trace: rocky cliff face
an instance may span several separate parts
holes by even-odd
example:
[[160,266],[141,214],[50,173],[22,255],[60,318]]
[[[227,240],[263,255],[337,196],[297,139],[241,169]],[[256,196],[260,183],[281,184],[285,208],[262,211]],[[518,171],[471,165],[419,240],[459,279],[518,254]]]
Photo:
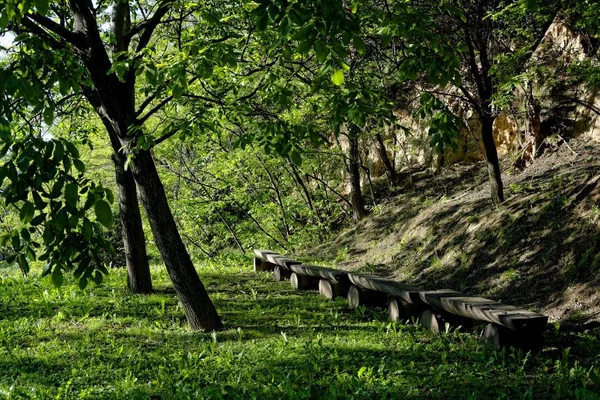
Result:
[[[515,99],[510,109],[499,114],[494,124],[494,135],[499,155],[517,159],[527,146],[528,102],[534,101],[539,104],[540,140],[545,143],[576,136],[600,142],[600,99],[598,90],[591,89],[587,83],[568,77],[567,71],[574,62],[598,62],[598,52],[586,37],[572,29],[558,17],[550,26],[530,60],[529,80],[516,88],[514,93]],[[434,168],[458,162],[471,162],[484,160],[483,148],[480,141],[481,127],[469,106],[449,96],[444,100],[451,110],[465,121],[466,127],[461,130],[461,139],[456,153],[448,149],[441,158],[426,146],[429,140],[426,124],[412,116],[412,110],[399,110],[395,112],[399,123],[404,129],[386,128],[383,133],[389,154],[399,168],[417,165],[426,165]],[[384,172],[374,147],[365,142],[365,155],[363,159],[368,165],[373,176],[382,176]]]

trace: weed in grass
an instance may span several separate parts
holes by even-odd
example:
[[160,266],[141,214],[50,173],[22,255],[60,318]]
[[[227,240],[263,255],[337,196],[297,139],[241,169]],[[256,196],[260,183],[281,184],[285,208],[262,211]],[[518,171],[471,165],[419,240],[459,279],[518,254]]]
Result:
[[486,351],[475,336],[450,329],[439,335],[424,330],[414,323],[404,324],[386,321],[386,311],[363,308],[349,311],[344,298],[329,302],[314,293],[292,291],[287,282],[273,282],[268,275],[242,271],[237,262],[214,264],[199,269],[225,324],[225,329],[217,333],[189,332],[183,312],[169,286],[168,278],[163,268],[152,267],[157,293],[145,296],[131,295],[124,290],[125,271],[113,270],[102,286],[80,290],[70,276],[60,290],[52,287],[49,280],[32,278],[25,282],[15,273],[8,274],[0,286],[0,399],[144,399],[249,398],[340,399],[406,398],[410,399],[489,398],[597,398],[599,365],[567,353],[557,360],[543,353],[536,357],[510,351],[496,352]]
[[337,252],[336,256],[334,260],[334,263],[343,262],[341,261],[346,261],[348,257],[348,251],[349,251],[348,247],[344,246],[345,247],[340,247]]

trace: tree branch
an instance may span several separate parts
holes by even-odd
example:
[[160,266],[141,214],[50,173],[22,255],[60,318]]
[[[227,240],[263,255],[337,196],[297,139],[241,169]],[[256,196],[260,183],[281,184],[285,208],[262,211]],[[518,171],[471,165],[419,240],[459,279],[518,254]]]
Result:
[[22,21],[25,23],[26,21],[30,21],[34,22],[40,26],[57,35],[69,43],[80,47],[85,45],[85,39],[80,35],[69,30],[57,23],[46,17],[40,15],[36,13],[25,15]]
[[[138,53],[145,48],[148,44],[156,28],[159,24],[161,20],[164,16],[170,10],[171,4],[174,0],[164,0],[152,17],[148,20],[144,27],[142,27],[143,31],[141,35],[140,40],[136,49],[136,53]],[[145,24],[145,21],[138,25]],[[132,28],[136,30],[136,27]]]

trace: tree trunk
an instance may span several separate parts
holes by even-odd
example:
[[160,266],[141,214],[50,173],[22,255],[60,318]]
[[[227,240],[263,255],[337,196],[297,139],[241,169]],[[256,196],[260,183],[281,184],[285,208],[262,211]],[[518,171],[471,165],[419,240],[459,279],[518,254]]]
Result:
[[493,129],[494,117],[484,116],[486,117],[482,117],[482,139],[486,154],[488,172],[490,181],[491,197],[493,202],[498,205],[504,201],[503,188],[503,184],[501,178],[501,174],[497,150],[493,136]]
[[160,252],[178,297],[186,314],[190,327],[195,330],[212,331],[222,328],[222,322],[201,281],[196,271],[179,233],[168,203],[166,195],[152,156],[150,152],[145,150],[139,150],[131,164],[131,169],[138,188],[140,199],[148,217],[156,244]]
[[127,281],[128,289],[133,293],[149,293],[153,291],[150,271],[146,249],[145,238],[138,201],[135,181],[131,172],[125,170],[123,158],[114,154],[113,158],[115,170],[122,236],[126,261],[127,271]]
[[[179,233],[168,203],[164,189],[151,154],[148,150],[138,150],[130,167],[136,183],[140,199],[145,210],[153,232],[155,241],[192,329],[211,331],[222,327],[221,321],[193,265]],[[135,103],[136,95],[135,84],[136,74],[133,68],[128,71],[125,82],[121,81],[115,73],[111,71],[112,63],[106,51],[95,16],[91,1],[68,1],[74,16],[72,32],[78,37],[75,54],[85,65],[89,73],[89,77],[93,83],[92,93],[86,94],[105,125],[116,154],[127,153],[135,148],[135,139],[142,127],[137,119]],[[146,46],[161,19],[170,9],[170,2],[161,2],[143,33],[137,47],[137,52]],[[127,16],[120,18],[115,15],[115,25],[127,23]],[[125,32],[116,26],[114,32],[118,41],[118,32]],[[123,47],[128,49],[127,42],[122,42]]]
[[375,136],[376,147],[379,157],[383,164],[388,181],[391,187],[395,187],[398,181],[396,172],[388,156],[387,151],[383,139],[378,132]]
[[364,205],[364,201],[361,190],[360,181],[360,165],[358,141],[358,135],[354,134],[348,135],[349,143],[349,163],[348,167],[350,188],[351,200],[353,211],[353,217],[355,220],[359,220],[367,216],[367,212]]
[[123,153],[119,139],[112,122],[103,111],[102,103],[97,93],[89,88],[84,88],[86,98],[96,111],[107,131],[114,153],[112,158],[114,164],[117,189],[117,197],[119,205],[120,220],[127,272],[127,285],[130,292],[139,294],[149,293],[153,290],[144,234],[138,200],[136,185],[131,171],[125,170],[126,157]]
[[534,162],[541,144],[541,106],[539,102],[534,96],[532,87],[530,83],[528,83],[525,88],[526,93],[525,106],[526,113],[525,136],[525,144],[522,155],[517,166],[521,168],[524,168]]
[[291,170],[291,174],[296,183],[301,189],[304,194],[305,199],[307,207],[311,211],[315,211],[314,208],[311,195],[302,178],[299,174],[296,167],[292,161],[288,157],[287,161],[289,166]]

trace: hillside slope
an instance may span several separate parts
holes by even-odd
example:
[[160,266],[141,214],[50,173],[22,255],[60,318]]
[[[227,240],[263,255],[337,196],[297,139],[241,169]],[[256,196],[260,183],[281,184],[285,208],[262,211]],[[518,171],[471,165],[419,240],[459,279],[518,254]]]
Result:
[[413,185],[382,201],[370,217],[342,232],[331,241],[304,254],[339,268],[386,275],[427,288],[452,288],[474,295],[484,296],[546,313],[551,321],[575,325],[588,330],[596,326],[600,318],[600,204],[600,147],[587,141],[573,139],[566,143],[557,144],[523,172],[509,170],[510,159],[503,162],[506,201],[499,209],[492,206],[488,193],[488,181],[483,164],[452,166],[435,175],[425,172],[413,177]]

